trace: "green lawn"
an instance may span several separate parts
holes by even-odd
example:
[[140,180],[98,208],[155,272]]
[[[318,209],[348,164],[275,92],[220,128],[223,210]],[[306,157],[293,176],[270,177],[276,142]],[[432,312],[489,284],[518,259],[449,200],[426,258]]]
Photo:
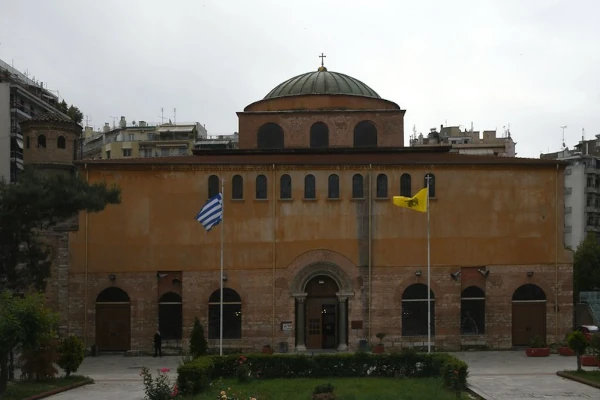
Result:
[[593,370],[591,371],[583,371],[579,372],[575,371],[563,371],[564,373],[568,375],[577,377],[593,382],[600,384],[600,370]]
[[[414,379],[368,378],[342,378],[320,379],[286,379],[260,380],[247,383],[239,383],[234,379],[213,382],[213,387],[211,391],[194,397],[195,400],[216,400],[220,391],[224,389],[229,396],[235,393],[243,400],[253,396],[258,400],[310,400],[314,387],[320,384],[330,383],[334,386],[337,400],[424,400],[432,399],[439,400],[457,400],[456,396],[442,387],[442,379],[424,378]],[[471,398],[463,392],[462,399]]]
[[52,380],[36,382],[18,380],[9,382],[8,385],[7,390],[4,395],[3,400],[20,400],[55,389],[71,385],[78,382],[89,380],[89,378],[81,376],[72,376],[68,378],[59,378]]

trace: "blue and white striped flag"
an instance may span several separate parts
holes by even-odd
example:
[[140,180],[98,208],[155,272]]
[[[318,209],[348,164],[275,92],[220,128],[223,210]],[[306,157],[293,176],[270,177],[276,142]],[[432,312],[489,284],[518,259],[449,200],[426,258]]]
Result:
[[219,192],[218,194],[208,200],[202,208],[195,218],[199,222],[200,222],[207,231],[210,231],[213,227],[221,222],[223,215],[223,205],[222,196]]

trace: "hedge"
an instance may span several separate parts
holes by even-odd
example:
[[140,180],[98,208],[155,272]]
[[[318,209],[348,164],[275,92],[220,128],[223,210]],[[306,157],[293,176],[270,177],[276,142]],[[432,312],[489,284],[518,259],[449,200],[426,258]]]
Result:
[[442,377],[446,387],[453,390],[465,389],[468,372],[468,365],[450,354],[441,353],[426,354],[410,351],[394,354],[344,353],[309,356],[298,354],[291,355],[279,354],[257,354],[214,356],[205,356],[178,367],[178,386],[183,393],[194,394],[202,391],[209,386],[212,379],[219,378],[232,378],[237,376],[237,370],[241,362],[247,366],[253,379],[299,378],[360,377],[374,376],[383,377]]

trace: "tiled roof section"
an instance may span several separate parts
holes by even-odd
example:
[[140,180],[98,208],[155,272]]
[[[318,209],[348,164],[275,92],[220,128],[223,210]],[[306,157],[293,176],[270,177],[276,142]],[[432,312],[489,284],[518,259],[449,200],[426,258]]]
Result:
[[269,92],[264,99],[298,95],[321,94],[340,94],[361,96],[365,97],[380,98],[378,94],[367,85],[359,80],[344,74],[320,69],[319,71],[305,73],[291,78],[281,83]]
[[55,113],[51,112],[45,112],[33,118],[32,117],[32,121],[40,121],[59,122],[73,122],[71,119],[67,118]]
[[272,151],[258,150],[194,150],[195,155],[189,156],[145,158],[129,158],[102,160],[82,160],[75,162],[81,164],[100,165],[273,165],[364,165],[368,164],[379,165],[512,165],[548,166],[567,165],[563,161],[523,158],[518,158],[450,153],[444,146],[435,150],[417,151],[412,148],[359,149],[328,149],[320,151],[313,149],[289,149]]

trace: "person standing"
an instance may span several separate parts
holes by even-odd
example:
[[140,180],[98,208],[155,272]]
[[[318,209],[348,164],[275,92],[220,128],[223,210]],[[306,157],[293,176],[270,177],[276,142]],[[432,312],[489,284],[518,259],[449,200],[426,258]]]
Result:
[[161,335],[159,330],[157,330],[154,336],[154,351],[155,349],[154,357],[158,357],[156,356],[162,357],[162,340]]

